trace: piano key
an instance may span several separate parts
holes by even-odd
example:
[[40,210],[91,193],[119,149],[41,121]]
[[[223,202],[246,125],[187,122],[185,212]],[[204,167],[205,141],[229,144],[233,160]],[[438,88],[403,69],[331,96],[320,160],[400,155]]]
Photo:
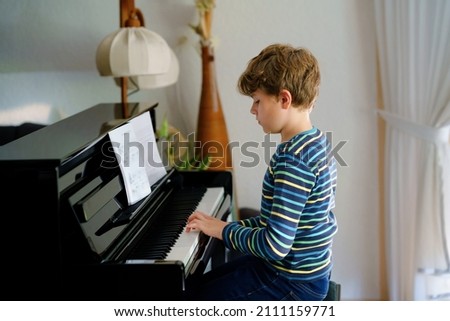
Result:
[[[178,238],[174,246],[173,246],[165,259],[168,260],[179,260],[183,262],[186,266],[190,263],[199,243],[199,232],[193,231],[188,233],[184,231],[186,223],[183,227],[183,231]],[[200,203],[195,209],[209,215],[215,216],[222,200],[224,195],[224,187],[214,187],[212,188],[208,188]]]
[[191,264],[195,255],[199,242],[199,232],[186,233],[185,229],[187,222],[187,218],[196,210],[215,216],[222,201],[224,196],[224,187],[215,187],[213,188],[208,188],[189,190],[183,190],[170,201],[168,207],[164,209],[164,213],[160,216],[160,220],[152,225],[138,246],[135,247],[129,259],[133,260],[140,259],[162,260],[173,261],[182,261],[187,266]]
[[[163,259],[170,250],[179,234],[181,234],[189,216],[197,207],[206,191],[206,188],[201,188],[183,189],[175,192],[172,196],[165,204],[157,219],[146,232],[144,236],[129,255],[129,259]],[[173,226],[177,227],[172,230]],[[182,208],[179,204],[183,204]]]

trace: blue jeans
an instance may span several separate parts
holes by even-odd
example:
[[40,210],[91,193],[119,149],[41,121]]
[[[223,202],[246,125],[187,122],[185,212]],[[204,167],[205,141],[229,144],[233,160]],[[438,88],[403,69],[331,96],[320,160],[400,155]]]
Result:
[[191,280],[192,284],[188,284],[188,290],[186,300],[208,301],[235,300],[269,301],[292,300],[312,301],[323,300],[327,294],[329,281],[329,276],[310,282],[293,281],[286,278],[277,271],[272,268],[263,260],[253,256],[246,255],[237,258],[218,267],[198,277]]

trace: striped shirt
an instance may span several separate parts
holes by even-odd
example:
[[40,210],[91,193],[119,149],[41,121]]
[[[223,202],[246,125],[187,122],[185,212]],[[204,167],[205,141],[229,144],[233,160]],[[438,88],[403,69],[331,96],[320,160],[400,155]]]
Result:
[[332,211],[335,205],[336,175],[336,165],[331,153],[331,147],[323,132],[314,127],[312,129],[298,134],[286,142],[279,144],[271,159],[263,181],[261,204],[261,211],[259,216],[231,223],[225,227],[222,234],[225,246],[229,248],[265,259],[271,266],[290,279],[309,281],[317,279],[330,273],[332,267],[331,250],[333,237],[337,231],[337,224]]

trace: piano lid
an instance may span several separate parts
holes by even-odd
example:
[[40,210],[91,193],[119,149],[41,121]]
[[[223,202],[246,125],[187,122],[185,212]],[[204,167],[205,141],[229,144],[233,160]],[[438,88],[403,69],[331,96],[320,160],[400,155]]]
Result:
[[[101,136],[106,124],[113,124],[117,126],[128,120],[126,119],[121,119],[121,103],[101,103],[91,108],[86,112],[78,113],[56,123],[33,132],[33,136],[27,135],[22,137],[14,141],[0,147],[0,161],[37,160],[52,160],[61,161],[85,147],[86,142],[92,142]],[[129,108],[132,112],[132,118],[144,112],[155,108],[158,104],[142,103],[129,103]],[[80,124],[83,124],[83,128],[80,128]]]

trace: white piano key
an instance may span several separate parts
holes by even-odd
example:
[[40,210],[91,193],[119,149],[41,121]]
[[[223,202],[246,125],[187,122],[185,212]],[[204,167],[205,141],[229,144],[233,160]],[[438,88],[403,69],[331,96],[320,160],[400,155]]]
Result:
[[[193,254],[195,254],[199,241],[199,232],[196,231],[186,232],[184,226],[183,231],[168,254],[165,260],[178,260],[183,262],[187,266],[191,262]],[[224,197],[224,187],[213,187],[209,188],[208,187],[206,192],[196,209],[214,217],[216,216],[219,207]]]

